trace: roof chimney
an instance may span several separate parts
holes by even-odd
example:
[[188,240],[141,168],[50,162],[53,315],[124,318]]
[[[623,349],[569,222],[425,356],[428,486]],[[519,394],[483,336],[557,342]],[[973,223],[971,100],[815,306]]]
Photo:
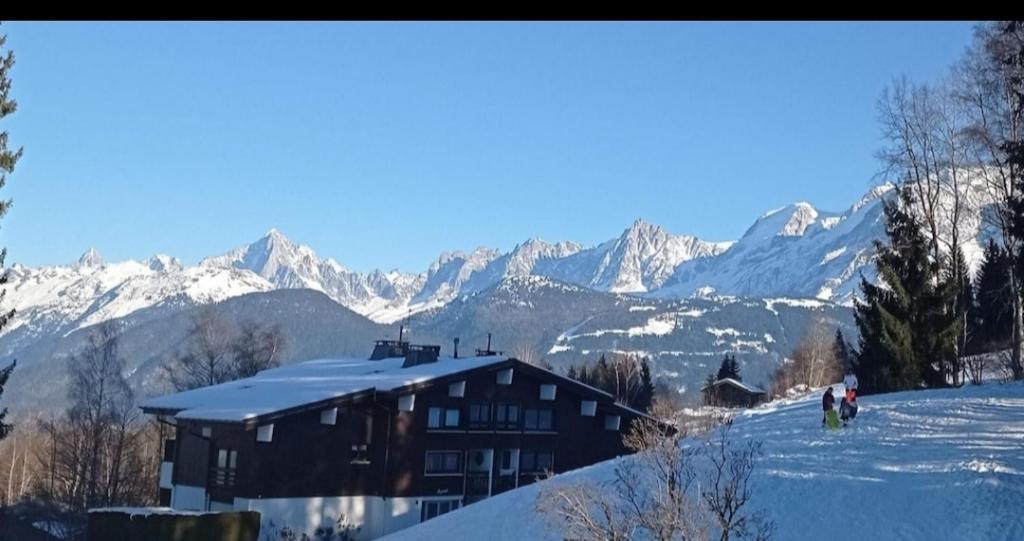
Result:
[[437,362],[440,350],[440,346],[434,345],[409,345],[407,351],[406,356],[402,368],[406,368],[423,364]]
[[493,356],[502,354],[503,352],[491,350],[491,333],[489,332],[487,336],[487,345],[486,349],[476,349],[476,356]]
[[458,349],[459,341],[460,341],[458,337],[455,337],[453,341],[454,342],[453,357],[453,358],[457,359],[458,357]]

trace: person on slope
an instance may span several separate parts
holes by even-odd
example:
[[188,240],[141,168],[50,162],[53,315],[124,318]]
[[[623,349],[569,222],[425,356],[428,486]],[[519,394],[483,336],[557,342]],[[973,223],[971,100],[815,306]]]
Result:
[[849,401],[847,396],[842,397],[839,410],[840,414],[840,418],[845,428],[848,424],[849,420],[855,416],[856,412],[856,406],[854,402]]
[[852,368],[848,368],[845,376],[843,382],[846,391],[845,395],[848,402],[855,403],[858,386],[858,380]]
[[825,426],[827,422],[827,416],[828,412],[833,410],[834,402],[833,388],[829,387],[823,396],[822,401],[823,412],[823,416],[822,425]]

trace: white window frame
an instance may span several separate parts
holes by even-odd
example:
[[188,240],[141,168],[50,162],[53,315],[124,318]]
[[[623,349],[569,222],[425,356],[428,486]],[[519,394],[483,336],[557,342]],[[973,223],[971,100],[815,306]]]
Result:
[[272,442],[273,440],[274,425],[272,422],[271,424],[263,425],[257,427],[256,436],[256,442]]
[[497,385],[511,385],[513,378],[513,368],[507,368],[497,372],[496,381]]
[[408,394],[399,396],[398,401],[398,410],[402,412],[410,412],[414,411],[415,401],[415,394]]
[[325,425],[336,425],[337,421],[338,407],[321,410],[320,418],[320,424]]

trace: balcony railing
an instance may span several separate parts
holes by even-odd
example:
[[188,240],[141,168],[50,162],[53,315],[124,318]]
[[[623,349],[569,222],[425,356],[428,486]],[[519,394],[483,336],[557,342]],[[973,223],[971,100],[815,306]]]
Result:
[[236,469],[214,467],[210,469],[210,476],[211,484],[216,487],[234,487],[236,483]]

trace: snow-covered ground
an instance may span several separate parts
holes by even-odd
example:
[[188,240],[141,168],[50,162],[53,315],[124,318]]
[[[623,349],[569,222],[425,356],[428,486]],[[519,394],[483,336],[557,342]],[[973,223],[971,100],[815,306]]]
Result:
[[[733,428],[737,435],[764,441],[765,456],[754,475],[756,495],[751,505],[766,509],[778,527],[774,539],[885,540],[1024,540],[1024,385],[991,383],[957,389],[908,392],[861,397],[859,415],[849,427],[835,432],[822,430],[819,394],[773,403],[738,415]],[[608,461],[509,492],[434,519],[386,538],[391,541],[441,539],[531,540],[562,539],[559,532],[550,529],[535,510],[537,493],[544,484],[610,480],[616,461]]]

